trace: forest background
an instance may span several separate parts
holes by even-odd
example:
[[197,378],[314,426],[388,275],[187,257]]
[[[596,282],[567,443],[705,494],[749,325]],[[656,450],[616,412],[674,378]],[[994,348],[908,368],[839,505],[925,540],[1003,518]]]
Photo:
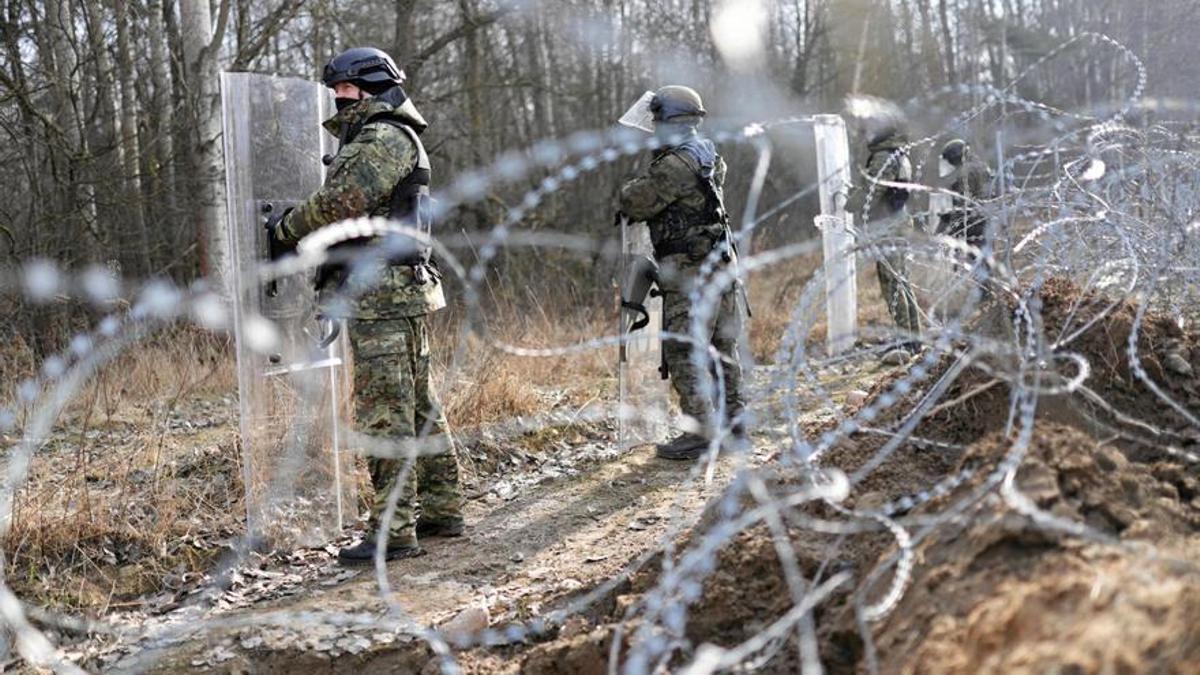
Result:
[[[407,90],[431,123],[426,139],[440,186],[506,151],[526,150],[540,140],[608,128],[642,92],[665,83],[687,83],[703,92],[714,120],[736,124],[814,112],[837,112],[852,91],[921,105],[914,131],[929,132],[994,92],[1074,36],[1093,30],[1118,40],[1144,61],[1150,76],[1147,98],[1164,102],[1192,100],[1200,83],[1200,69],[1191,68],[1200,5],[1191,0],[713,0],[363,0],[355,3],[237,0],[4,0],[0,15],[0,257],[9,268],[40,257],[74,270],[98,263],[130,279],[165,278],[186,285],[206,273],[205,255],[225,236],[219,71],[252,71],[316,79],[329,56],[349,46],[374,45],[390,51],[408,74]],[[1071,112],[1103,109],[1132,92],[1136,73],[1119,51],[1086,39],[1018,81],[1015,95]],[[518,227],[612,238],[613,197],[621,178],[635,166],[631,158],[603,168],[584,185],[567,186],[527,215]],[[544,308],[611,294],[611,287],[595,281],[612,271],[600,259],[543,255],[503,256],[492,269],[494,300],[518,293],[549,266],[563,282],[535,301]],[[87,308],[63,301],[46,308],[10,296],[2,309],[12,318],[0,330],[38,356],[60,349],[73,332],[95,318]],[[442,226],[449,232],[480,232],[495,222],[544,176],[535,174],[517,182],[493,186],[486,200],[459,208]],[[724,61],[710,30],[722,13],[760,27],[766,49],[750,67]],[[760,236],[775,241],[812,237],[811,203],[799,202],[762,226]],[[730,162],[728,196],[731,213],[739,214],[756,158],[752,147],[721,148]],[[804,187],[806,167],[784,155],[768,177],[763,204],[770,205]],[[985,155],[993,152],[988,120],[979,120],[977,145]]]

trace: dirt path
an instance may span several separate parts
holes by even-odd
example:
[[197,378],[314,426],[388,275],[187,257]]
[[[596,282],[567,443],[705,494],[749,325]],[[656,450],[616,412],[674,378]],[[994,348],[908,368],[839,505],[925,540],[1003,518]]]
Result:
[[[623,589],[621,582],[671,537],[684,535],[704,511],[705,504],[726,486],[740,461],[758,464],[777,449],[766,431],[745,457],[720,457],[710,482],[690,464],[656,459],[649,445],[615,453],[610,430],[601,425],[583,436],[570,431],[571,445],[533,462],[513,461],[479,477],[481,487],[467,505],[468,532],[463,538],[427,540],[425,557],[388,564],[391,609],[402,608],[403,614],[388,611],[373,568],[345,569],[335,562],[336,545],[266,558],[252,557],[217,584],[194,591],[165,612],[140,611],[108,618],[128,630],[125,636],[99,636],[63,652],[91,669],[119,672],[176,672],[182,669],[222,672],[411,672],[429,665],[432,654],[418,627],[437,626],[452,636],[457,625],[499,649],[497,665],[508,671],[518,661],[503,658],[504,644],[523,641],[525,631],[569,602],[573,613],[587,617],[589,607],[608,613]],[[873,369],[840,368],[824,374],[837,398],[878,376]],[[802,422],[809,423],[830,414],[828,408],[806,400]],[[764,368],[755,374],[760,390],[772,373]],[[775,408],[769,397],[759,397],[765,411]]]
[[[468,533],[462,538],[429,540],[426,556],[387,565],[392,601],[419,625],[441,625],[472,607],[485,610],[488,625],[503,627],[539,616],[557,602],[619,576],[630,562],[655,549],[672,528],[686,528],[702,510],[706,501],[726,484],[734,459],[720,459],[712,483],[689,479],[690,464],[655,459],[650,448],[641,447],[610,461],[591,464],[579,476],[543,482],[498,504],[476,499],[467,505]],[[182,667],[238,672],[266,663],[316,670],[354,670],[375,659],[406,662],[401,651],[418,660],[429,660],[424,645],[373,628],[364,631],[319,620],[293,620],[294,627],[221,626],[223,618],[246,624],[246,614],[260,614],[267,623],[283,622],[281,615],[384,616],[387,612],[373,569],[343,570],[332,561],[333,546],[302,561],[317,571],[315,578],[288,585],[287,565],[267,566],[263,574],[284,573],[274,596],[233,611],[212,610],[213,630],[205,636],[185,637],[160,646],[158,653],[136,652],[113,665],[115,670],[175,671]],[[477,610],[464,616],[478,629],[482,615]],[[177,623],[167,616],[164,627]]]

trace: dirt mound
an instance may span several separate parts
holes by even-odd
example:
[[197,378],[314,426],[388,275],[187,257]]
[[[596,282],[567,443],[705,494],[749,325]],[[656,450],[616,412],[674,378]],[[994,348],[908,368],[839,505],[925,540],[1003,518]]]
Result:
[[[969,664],[1004,669],[1028,666],[1051,655],[1057,640],[1075,639],[1085,646],[1062,657],[1061,663],[1097,671],[1097,665],[1179,663],[1195,643],[1181,627],[1200,604],[1200,586],[1191,577],[1173,577],[1164,585],[1134,553],[1048,533],[991,496],[958,529],[937,531],[917,550],[917,578],[877,640],[884,671],[962,670]],[[1200,522],[1195,499],[1199,486],[1189,470],[1166,461],[1151,466],[1132,462],[1113,446],[1099,446],[1094,437],[1118,427],[1123,451],[1145,459],[1162,457],[1146,449],[1166,438],[1188,448],[1196,431],[1135,374],[1127,348],[1138,310],[1130,301],[1115,302],[1055,279],[1039,295],[1042,334],[1057,351],[1079,353],[1090,365],[1086,392],[1046,396],[1039,401],[1034,445],[1018,476],[1039,506],[1068,521],[1084,523],[1103,536],[1144,541],[1184,555]],[[1010,445],[999,436],[1009,418],[1011,384],[984,369],[968,368],[957,378],[913,434],[935,444],[907,442],[856,487],[849,505],[868,510],[925,489],[969,466],[978,469],[974,482],[913,512],[934,515],[980,483]],[[772,542],[762,527],[742,533],[724,552],[691,616],[688,635],[695,643],[709,641],[728,646],[746,639],[792,606]],[[1163,361],[1172,351],[1198,362],[1200,339],[1182,332],[1171,318],[1149,311],[1139,327],[1137,355],[1146,374],[1176,401],[1198,411],[1197,380],[1166,369]],[[894,554],[894,539],[883,533],[834,538],[796,530],[792,539],[803,573],[811,579],[824,560],[862,580],[876,563]],[[826,605],[821,629],[823,658],[830,669],[852,670],[862,666],[863,648],[846,594]],[[822,462],[853,473],[871,459],[891,437],[861,432],[832,448]],[[1126,652],[1104,651],[1106,630],[1119,635],[1129,624],[1161,614],[1169,627],[1144,630],[1123,644]],[[1000,340],[1010,331],[1012,307],[996,307],[973,328]],[[884,413],[882,428],[893,426],[918,404],[926,391],[917,388]],[[1109,590],[1106,605],[1091,597],[1097,575],[1110,577],[1123,594]],[[1182,603],[1164,612],[1162,586],[1181,594]],[[952,367],[953,358],[940,360],[926,384],[936,382]],[[902,372],[874,387],[867,404],[891,389]],[[772,668],[790,671],[795,650],[784,649]],[[983,362],[993,372],[1012,372],[994,356]],[[1019,627],[1032,611],[1041,634]],[[1078,371],[1064,359],[1063,379]],[[1148,644],[1163,646],[1162,655],[1150,655]]]
[[[1129,340],[1135,326],[1138,306],[1128,299],[1115,301],[1097,292],[1082,292],[1069,281],[1056,278],[1047,282],[1040,295],[1043,331],[1048,341],[1057,342],[1056,352],[1072,351],[1083,355],[1090,365],[1091,375],[1084,383],[1121,415],[1197,442],[1197,436],[1185,417],[1153,392],[1136,373],[1128,351]],[[1157,311],[1147,311],[1138,327],[1137,346],[1137,364],[1157,387],[1195,417],[1200,417],[1200,334],[1184,332],[1173,318]],[[1166,363],[1172,355],[1182,358],[1191,370],[1190,376],[1171,370]],[[1095,409],[1100,419],[1111,419],[1110,411]],[[1134,431],[1145,435],[1149,430],[1134,427]],[[1122,426],[1129,426],[1128,422],[1118,420]]]
[[[987,467],[951,493],[913,509],[908,518],[938,516],[957,504],[970,504],[965,518],[946,521],[917,543],[914,577],[899,605],[882,622],[871,627],[881,673],[1009,672],[1027,670],[1063,672],[1184,672],[1200,658],[1200,567],[1185,563],[1200,554],[1200,481],[1175,463],[1143,464],[1069,426],[1039,422],[1017,477],[1018,489],[1042,510],[1070,522],[1086,524],[1096,540],[1055,532],[1014,511],[994,492],[971,505],[970,499],[1013,445],[996,433],[971,446],[954,468]],[[702,598],[690,608],[686,637],[695,645],[706,642],[731,647],[755,635],[794,606],[767,528],[760,526],[741,533],[721,552],[716,570],[705,582]],[[858,581],[896,554],[893,537],[883,532],[840,538],[792,531],[792,546],[806,578],[849,570]],[[865,652],[848,591],[831,599],[815,613],[823,662],[830,672],[860,672]],[[764,672],[798,672],[794,637],[763,667]],[[895,569],[888,569],[866,596],[876,600],[891,580]],[[573,652],[560,643],[555,650],[560,659]],[[596,648],[596,636],[577,643]]]
[[[1108,546],[1053,532],[1012,511],[1000,500],[990,496],[974,508],[965,526],[943,525],[917,547],[918,565],[911,588],[895,611],[874,632],[883,672],[950,673],[972,668],[986,673],[1033,669],[1056,672],[1184,672],[1200,660],[1200,568],[1168,561],[1193,559],[1200,550],[1200,502],[1195,499],[1197,481],[1171,464],[1148,466],[1128,461],[1119,450],[1097,445],[1080,431],[1057,425],[1038,424],[1030,452],[1017,474],[1017,487],[1041,509],[1126,544],[1153,544],[1155,555],[1148,546]],[[1012,443],[994,435],[971,448],[963,463],[996,464]],[[925,505],[920,513],[938,514],[979,486],[982,476],[948,496]]]
[[[1036,298],[1041,333],[1049,351],[1062,357],[1045,364],[1039,384],[1047,393],[1039,397],[1037,417],[1079,428],[1099,437],[1121,436],[1121,447],[1152,459],[1163,455],[1152,451],[1166,444],[1185,449],[1200,449],[1200,433],[1187,418],[1153,391],[1137,373],[1127,351],[1138,308],[1131,300],[1114,300],[1095,291],[1084,292],[1068,280],[1054,278],[1046,283]],[[956,378],[916,431],[919,437],[966,446],[1008,424],[1012,386],[1006,379],[1018,370],[1012,358],[990,354],[979,357]],[[1184,332],[1172,318],[1156,311],[1147,311],[1138,327],[1137,354],[1139,368],[1160,390],[1195,418],[1200,416],[1200,334]],[[1003,343],[1014,341],[1013,306],[992,303],[968,329]],[[914,408],[925,394],[925,387],[917,387],[884,413],[883,420],[893,423]],[[1078,367],[1067,355],[1078,355],[1087,361],[1088,375],[1079,390],[1068,393],[1048,393],[1078,375]],[[950,369],[956,359],[946,355],[932,368],[925,384],[935,383]],[[867,405],[892,388],[903,371],[876,383],[867,400]],[[1165,365],[1172,356],[1183,359],[1192,374],[1182,374]]]
[[582,634],[565,636],[544,645],[540,645],[532,649],[520,665],[519,672],[529,675],[604,675],[608,672],[608,663],[610,648],[614,634],[611,626],[604,626]]

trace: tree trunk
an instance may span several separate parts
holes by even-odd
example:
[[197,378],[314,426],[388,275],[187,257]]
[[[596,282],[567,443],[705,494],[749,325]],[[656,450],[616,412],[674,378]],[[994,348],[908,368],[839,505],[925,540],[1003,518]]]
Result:
[[939,13],[945,57],[946,78],[951,86],[957,85],[959,81],[956,59],[956,45],[954,40],[948,12],[947,0],[939,0]]
[[117,28],[117,47],[116,51],[118,83],[120,94],[120,116],[121,142],[125,193],[130,203],[127,213],[138,243],[137,259],[139,264],[138,276],[147,275],[153,272],[151,260],[151,243],[140,201],[142,193],[140,178],[140,151],[137,124],[133,58],[128,32],[133,18],[129,11],[127,0],[114,0],[115,23]]
[[459,4],[461,19],[464,25],[471,26],[466,33],[463,45],[465,65],[465,84],[468,106],[467,114],[470,145],[470,162],[474,164],[482,163],[485,153],[483,130],[484,117],[482,88],[483,84],[480,42],[478,32],[474,27],[474,16],[475,10],[470,0],[460,0]]
[[[416,7],[416,0],[395,0],[395,7],[396,15],[393,33],[393,42],[390,54],[402,69],[407,68],[409,59],[416,53],[414,42],[416,38],[414,27],[414,11]],[[408,73],[412,76],[416,73]]]
[[[220,34],[215,35],[208,0],[180,0],[180,23],[183,45],[186,90],[190,93],[188,108],[191,135],[189,153],[193,177],[196,182],[192,194],[195,200],[191,211],[201,253],[201,273],[208,277],[212,288],[226,297],[231,297],[230,263],[226,242],[224,207],[224,173],[222,144],[222,127],[216,55]],[[222,0],[221,9],[223,17],[228,15],[228,0]]]
[[[175,222],[179,215],[176,184],[175,115],[171,94],[172,83],[167,38],[164,23],[164,6],[162,0],[150,0],[147,6],[147,39],[150,49],[150,81],[151,85],[150,118],[153,122],[153,149],[152,196],[162,205],[148,204],[147,212],[158,216],[168,222]],[[174,252],[182,247],[176,231],[166,228],[158,228],[161,233],[158,239],[168,251]],[[143,147],[143,152],[149,152],[151,148]]]
[[63,216],[62,221],[67,227],[64,251],[54,252],[69,259],[89,248],[77,244],[81,236],[88,234],[97,242],[103,242],[103,237],[97,229],[95,194],[94,186],[85,176],[85,160],[91,155],[80,113],[80,101],[76,82],[77,48],[71,41],[73,22],[69,4],[64,0],[48,0],[45,4],[45,29],[39,32],[40,50],[51,66],[50,72],[52,115],[58,129],[46,131],[52,135],[60,135],[54,140],[49,156],[52,162],[53,192],[57,193]]
[[[100,5],[82,6],[87,29],[89,50],[92,55],[94,79],[80,89],[92,91],[95,110],[93,114],[85,114],[85,118],[92,120],[89,125],[90,147],[102,149],[103,157],[93,158],[92,164],[98,181],[112,181],[121,183],[126,175],[124,168],[124,148],[121,142],[120,118],[118,112],[119,90],[115,84],[112,65],[110,61],[103,13],[104,7]],[[126,194],[124,190],[118,190],[121,204],[110,198],[106,200],[106,208],[97,207],[97,230],[102,232],[105,238],[120,240],[125,234],[123,219],[114,217],[119,213],[123,215],[126,209],[136,210],[141,202],[138,194]],[[89,256],[100,251],[89,250]]]

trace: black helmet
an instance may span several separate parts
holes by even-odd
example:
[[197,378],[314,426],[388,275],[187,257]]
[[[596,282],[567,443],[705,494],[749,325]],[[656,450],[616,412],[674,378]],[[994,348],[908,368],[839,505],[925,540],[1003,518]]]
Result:
[[338,83],[348,82],[357,86],[373,95],[377,95],[403,82],[406,76],[386,52],[372,47],[358,47],[346,50],[332,58],[324,67],[322,80],[324,85],[331,88]]
[[698,122],[706,113],[700,96],[693,88],[677,85],[662,86],[657,90],[650,104],[650,109],[656,121],[669,121],[676,118],[688,118],[684,121]]
[[891,121],[888,121],[874,130],[868,141],[868,148],[872,148],[885,145],[896,147],[908,144],[909,140],[908,133],[902,125]]
[[969,151],[969,147],[966,142],[960,139],[953,139],[945,144],[941,153],[942,158],[954,166],[961,166],[965,157]]

